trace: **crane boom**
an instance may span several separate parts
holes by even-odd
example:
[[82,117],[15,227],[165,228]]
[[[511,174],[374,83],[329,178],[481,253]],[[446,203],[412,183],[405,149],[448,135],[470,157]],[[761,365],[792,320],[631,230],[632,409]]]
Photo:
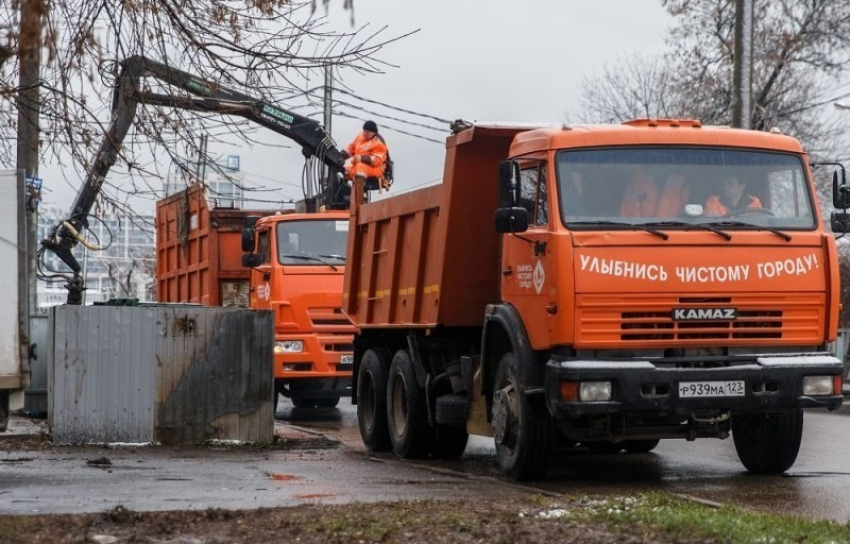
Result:
[[[70,250],[83,240],[81,232],[88,227],[88,216],[100,192],[107,174],[116,161],[122,144],[134,120],[139,103],[197,111],[242,116],[294,141],[301,146],[303,155],[307,158],[314,157],[328,167],[328,174],[319,197],[322,204],[330,208],[341,207],[344,203],[332,201],[344,167],[344,160],[335,143],[320,123],[283,108],[278,105],[217,84],[161,62],[137,55],[124,59],[114,91],[111,121],[85,180],[74,201],[68,219],[55,226],[48,239],[42,241],[43,248],[54,253],[72,269],[73,276],[68,283],[68,304],[81,304],[83,287],[80,265]],[[187,92],[185,96],[155,93],[141,89],[141,80],[147,76]]]

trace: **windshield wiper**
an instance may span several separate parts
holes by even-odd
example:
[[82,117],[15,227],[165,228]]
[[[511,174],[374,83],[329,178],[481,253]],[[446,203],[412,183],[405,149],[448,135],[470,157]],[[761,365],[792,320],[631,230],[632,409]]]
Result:
[[634,224],[630,223],[605,220],[601,220],[599,221],[568,221],[568,224],[573,225],[599,225],[620,227],[624,229],[637,230],[641,230],[660,237],[665,240],[669,239],[669,235],[661,231],[654,229],[643,224]]
[[792,237],[786,233],[780,230],[767,226],[739,221],[719,221],[715,222],[711,222],[706,225],[709,225],[723,227],[750,227],[755,229],[768,231],[778,236],[786,241],[791,241]]
[[338,271],[337,267],[323,259],[319,257],[315,256],[311,256],[288,254],[281,255],[286,258],[299,259],[304,260],[315,261],[323,264],[330,267],[333,271]]
[[343,261],[347,260],[345,255],[332,254],[320,254],[319,257],[328,258]]
[[732,236],[726,232],[703,223],[691,223],[680,221],[659,221],[655,222],[645,223],[646,226],[669,227],[685,227],[685,231],[691,227],[710,231],[728,240],[732,240]]

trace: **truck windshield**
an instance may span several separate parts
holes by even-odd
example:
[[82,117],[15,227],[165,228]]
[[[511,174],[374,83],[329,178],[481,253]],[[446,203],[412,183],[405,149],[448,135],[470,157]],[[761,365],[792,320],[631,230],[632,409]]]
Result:
[[283,221],[277,224],[277,251],[279,263],[285,265],[315,266],[324,264],[333,267],[344,264],[346,250],[348,230],[348,220],[318,219],[306,220]]
[[557,157],[558,188],[562,221],[572,229],[607,229],[606,222],[667,229],[688,229],[695,225],[715,226],[724,230],[760,228],[771,229],[812,229],[816,226],[813,202],[802,161],[796,154],[711,148],[645,146],[586,150],[562,150]]

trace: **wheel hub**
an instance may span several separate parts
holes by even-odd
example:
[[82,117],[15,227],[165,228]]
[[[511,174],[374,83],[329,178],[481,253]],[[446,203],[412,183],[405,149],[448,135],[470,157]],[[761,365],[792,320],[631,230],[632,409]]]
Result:
[[494,392],[493,405],[493,416],[492,421],[494,440],[499,444],[504,444],[506,438],[510,433],[511,410],[509,396],[502,390]]

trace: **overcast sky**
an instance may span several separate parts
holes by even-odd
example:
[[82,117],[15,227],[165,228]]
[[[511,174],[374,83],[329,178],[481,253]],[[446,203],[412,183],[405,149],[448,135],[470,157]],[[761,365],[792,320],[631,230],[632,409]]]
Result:
[[[354,0],[354,29],[367,24],[372,32],[388,26],[382,35],[387,38],[419,29],[416,34],[387,46],[378,57],[390,64],[383,75],[344,73],[342,83],[359,97],[447,120],[536,122],[555,123],[568,119],[570,112],[576,112],[581,79],[599,73],[603,65],[636,53],[651,54],[663,52],[665,30],[672,22],[657,0],[450,0]],[[449,131],[448,124],[400,112],[338,93],[333,97],[377,113],[372,115],[341,105],[340,111],[375,120],[387,140],[396,166],[394,193],[439,182],[443,173],[444,145],[404,134],[398,129],[442,142]],[[212,154],[239,154],[247,185],[281,189],[276,195],[262,194],[262,199],[299,199],[303,159],[296,145],[284,150],[263,147],[211,146]],[[361,120],[335,116],[331,134],[342,148],[363,125]],[[342,0],[331,0],[329,26],[350,31],[350,13],[341,9]],[[74,190],[56,179],[57,190],[45,199],[61,207],[70,205]],[[385,114],[443,129],[439,132],[376,116]],[[43,166],[41,174],[48,186],[58,173],[54,167]],[[293,143],[273,133],[268,137],[273,144],[289,146]],[[322,85],[319,77],[305,84],[305,88]]]

